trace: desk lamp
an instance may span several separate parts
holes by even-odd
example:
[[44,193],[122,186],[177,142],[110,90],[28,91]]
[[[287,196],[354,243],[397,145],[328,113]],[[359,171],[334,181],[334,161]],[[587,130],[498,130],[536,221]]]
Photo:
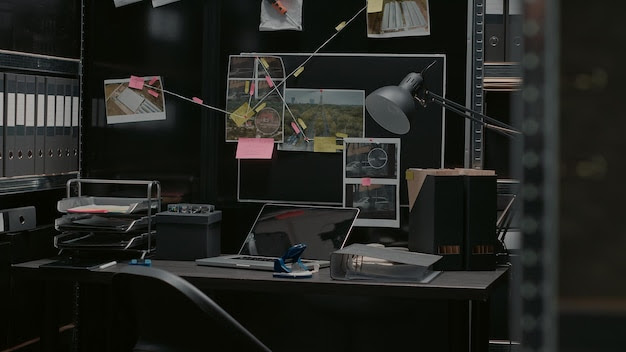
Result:
[[462,105],[449,100],[432,92],[425,87],[423,74],[434,65],[435,60],[420,73],[411,72],[396,86],[386,86],[378,89],[368,95],[365,101],[366,109],[378,124],[390,132],[397,134],[405,134],[410,130],[409,115],[416,110],[415,101],[426,107],[428,103],[433,102],[449,110],[454,112],[497,132],[511,137],[522,134],[511,126],[473,110],[469,109]]

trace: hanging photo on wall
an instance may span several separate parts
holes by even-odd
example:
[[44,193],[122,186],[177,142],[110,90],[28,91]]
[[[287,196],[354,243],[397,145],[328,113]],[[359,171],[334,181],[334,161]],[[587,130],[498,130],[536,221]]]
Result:
[[319,89],[297,88],[287,88],[285,92],[286,103],[288,107],[284,121],[285,142],[279,146],[279,150],[294,151],[325,152],[340,152],[343,148],[341,144],[344,137],[362,137],[364,133],[365,107],[364,109],[365,94],[364,90]]
[[400,222],[399,203],[400,138],[345,138],[344,143],[343,162],[344,168],[343,206],[348,207],[360,208],[360,213],[354,225],[359,226],[399,227]]
[[243,56],[231,55],[229,59],[229,73],[227,82],[226,109],[229,113],[226,117],[226,142],[236,142],[240,138],[272,138],[276,142],[282,142],[284,137],[283,128],[284,104],[284,86],[283,82],[285,74],[284,67],[281,58],[268,56],[260,57]]
[[163,86],[160,77],[154,76],[140,77],[132,76],[128,79],[112,79],[104,81],[104,87],[106,106],[107,123],[112,124],[160,120],[166,120],[164,95],[161,90]]
[[428,0],[405,0],[401,1],[381,0],[368,0],[367,26],[368,30],[368,37],[373,38],[382,38],[430,35],[430,20]]
[[289,30],[302,31],[302,10],[303,0],[283,0],[279,1],[261,1],[259,31],[268,31]]

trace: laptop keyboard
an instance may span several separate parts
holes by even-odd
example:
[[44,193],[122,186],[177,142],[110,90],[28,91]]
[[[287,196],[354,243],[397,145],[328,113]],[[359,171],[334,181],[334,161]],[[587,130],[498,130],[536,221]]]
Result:
[[[249,260],[265,262],[273,262],[276,258],[267,257],[249,256],[237,256],[239,257],[235,257],[232,259],[241,260]],[[304,263],[306,263],[315,262],[311,260],[302,259],[300,260]]]
[[252,260],[257,261],[272,262],[276,259],[274,258],[264,257],[246,256],[239,256],[241,257],[236,257],[232,259],[241,260]]

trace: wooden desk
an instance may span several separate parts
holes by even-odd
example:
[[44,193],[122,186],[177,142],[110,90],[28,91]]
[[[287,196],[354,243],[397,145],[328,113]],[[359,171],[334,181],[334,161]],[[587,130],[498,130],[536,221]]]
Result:
[[[416,300],[445,303],[447,308],[442,312],[447,316],[448,324],[444,350],[457,351],[469,350],[474,351],[486,351],[488,347],[489,307],[488,300],[494,284],[505,275],[507,269],[499,268],[494,271],[443,272],[429,284],[369,282],[361,281],[345,281],[331,280],[328,269],[322,269],[310,279],[275,279],[270,272],[198,266],[193,262],[153,260],[153,267],[161,268],[184,278],[202,290],[213,294],[221,292],[256,293],[273,297],[280,294],[281,300],[292,295],[296,302],[311,302],[300,296],[313,297],[332,297],[350,302],[353,298],[357,299],[382,298],[390,302],[405,302]],[[49,284],[61,281],[76,282],[80,284],[108,285],[112,277],[124,264],[120,264],[102,270],[44,269],[38,267],[52,260],[37,260],[12,266],[14,278],[21,280],[41,280]],[[403,311],[399,310],[393,316],[410,323],[415,313],[410,316],[396,316]],[[47,338],[54,339],[55,328],[48,328],[42,339]],[[54,341],[46,341],[45,346],[54,346]],[[366,306],[359,309],[366,311],[374,307]],[[417,347],[420,343],[418,338],[414,343]],[[345,318],[354,324],[350,317]]]

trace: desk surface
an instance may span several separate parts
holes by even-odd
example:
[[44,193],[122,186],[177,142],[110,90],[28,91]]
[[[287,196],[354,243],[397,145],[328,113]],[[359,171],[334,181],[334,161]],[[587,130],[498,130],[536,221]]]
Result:
[[[214,290],[240,290],[273,292],[317,294],[404,297],[427,299],[479,300],[486,301],[495,282],[506,273],[507,268],[498,268],[493,271],[451,271],[443,272],[428,284],[410,283],[332,280],[328,268],[322,269],[311,278],[305,279],[288,279],[274,278],[271,272],[199,266],[192,261],[176,261],[152,260],[152,266],[168,271],[184,278],[201,289]],[[95,283],[109,283],[112,276],[127,264],[121,263],[105,269],[90,270],[80,269],[39,268],[40,264],[49,263],[53,259],[43,259],[13,265],[12,269],[16,278],[23,279],[52,280],[66,280]]]

